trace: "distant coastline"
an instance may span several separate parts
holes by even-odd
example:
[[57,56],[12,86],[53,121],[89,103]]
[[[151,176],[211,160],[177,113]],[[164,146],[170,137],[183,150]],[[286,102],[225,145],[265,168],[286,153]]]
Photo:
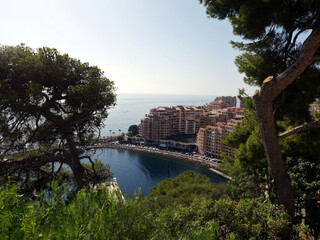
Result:
[[180,159],[186,161],[192,162],[208,168],[208,170],[213,172],[231,181],[231,177],[224,173],[222,171],[218,166],[218,164],[207,160],[205,160],[197,156],[186,155],[182,153],[167,151],[153,148],[137,146],[136,145],[120,144],[114,144],[106,143],[106,144],[90,146],[86,149],[101,149],[105,148],[120,149],[132,151],[142,152],[156,154],[154,155],[168,156],[172,158]]

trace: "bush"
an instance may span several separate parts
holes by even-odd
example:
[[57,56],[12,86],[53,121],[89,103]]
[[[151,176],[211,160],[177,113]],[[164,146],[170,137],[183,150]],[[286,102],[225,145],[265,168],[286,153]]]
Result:
[[[219,239],[223,238],[236,239],[277,239],[277,235],[288,225],[286,213],[274,208],[271,203],[248,199],[237,201],[226,199],[213,200],[205,195],[196,197],[187,204],[179,204],[171,199],[166,207],[156,201],[151,204],[149,197],[138,196],[134,199],[123,200],[122,196],[118,193],[110,194],[105,186],[94,190],[81,190],[75,195],[68,194],[67,187],[52,183],[52,192],[46,194],[42,193],[33,200],[23,195],[19,194],[14,186],[0,187],[0,239]],[[202,179],[206,182],[204,178],[193,173],[186,173],[175,182],[180,182],[187,176],[193,176],[197,179]]]
[[186,206],[191,204],[195,199],[200,198],[213,199],[217,199],[223,195],[224,189],[225,184],[215,184],[211,183],[209,178],[205,175],[197,174],[191,171],[187,171],[174,178],[168,178],[163,181],[151,189],[151,194],[147,198],[158,202],[156,203],[163,207],[174,204],[181,204]]
[[220,233],[222,237],[228,237],[232,232],[237,239],[277,239],[277,235],[285,229],[289,224],[289,218],[285,212],[277,209],[269,202],[263,202],[253,199],[241,199],[239,202],[228,199],[221,199],[216,201],[213,207],[213,218],[219,220],[221,228]]

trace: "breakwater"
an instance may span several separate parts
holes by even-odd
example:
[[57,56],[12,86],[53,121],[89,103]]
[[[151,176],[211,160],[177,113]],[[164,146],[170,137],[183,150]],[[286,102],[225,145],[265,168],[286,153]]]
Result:
[[101,144],[92,146],[88,146],[87,149],[100,149],[107,148],[120,149],[140,152],[149,153],[154,155],[167,156],[171,158],[174,158],[195,163],[195,164],[203,166],[207,168],[211,171],[229,180],[231,179],[231,177],[225,174],[219,167],[217,162],[213,162],[213,159],[204,159],[200,156],[196,155],[187,155],[183,153],[177,152],[173,152],[159,149],[151,147],[141,146],[127,144],[107,143],[103,143],[105,144]]

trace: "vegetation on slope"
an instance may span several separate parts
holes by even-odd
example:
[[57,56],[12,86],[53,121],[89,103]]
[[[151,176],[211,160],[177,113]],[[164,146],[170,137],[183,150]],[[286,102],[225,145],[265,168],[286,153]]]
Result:
[[[50,194],[42,194],[32,200],[26,196],[20,194],[16,187],[8,185],[0,188],[0,239],[219,239],[223,238],[234,239],[276,239],[278,234],[288,225],[287,213],[274,207],[269,201],[252,199],[233,200],[229,197],[225,197],[215,200],[204,191],[203,194],[193,195],[188,203],[181,204],[179,195],[169,197],[169,204],[162,204],[167,201],[163,196],[170,191],[179,191],[181,180],[185,179],[189,183],[194,182],[198,179],[205,179],[205,177],[187,172],[169,181],[173,185],[161,183],[159,189],[154,189],[152,195],[144,197],[138,194],[135,199],[122,200],[119,194],[110,195],[104,186],[95,190],[87,190],[83,189],[75,195],[68,195],[65,187],[53,182]],[[204,184],[203,191],[209,187],[206,181],[198,185]],[[183,189],[190,194],[194,189]],[[211,192],[216,191],[211,184]]]

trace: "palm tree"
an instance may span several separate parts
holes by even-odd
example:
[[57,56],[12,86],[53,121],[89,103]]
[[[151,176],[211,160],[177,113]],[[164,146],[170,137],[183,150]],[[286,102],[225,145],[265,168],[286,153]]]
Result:
[[111,138],[111,134],[112,130],[108,130],[110,131],[110,136]]
[[121,135],[121,129],[119,129],[119,135]]

